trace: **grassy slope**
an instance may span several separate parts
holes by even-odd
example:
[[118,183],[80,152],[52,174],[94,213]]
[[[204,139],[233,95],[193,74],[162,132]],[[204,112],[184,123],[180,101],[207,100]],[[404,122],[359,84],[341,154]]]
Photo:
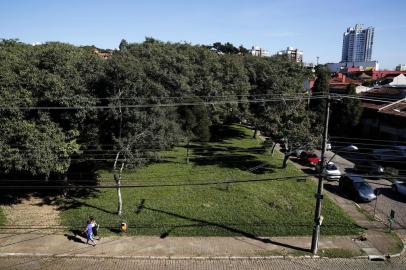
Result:
[[[279,177],[304,175],[290,163],[286,170],[280,169],[282,155],[278,153],[271,155],[262,152],[259,141],[252,139],[252,131],[239,126],[225,127],[229,137],[206,145],[193,145],[192,155],[190,164],[185,163],[185,148],[179,147],[172,151],[160,153],[164,161],[152,164],[136,170],[126,172],[123,176],[123,184],[158,185],[183,183],[192,184],[211,182],[227,179],[232,181],[239,180],[247,180],[247,182],[233,184],[161,186],[139,188],[123,189],[124,213],[121,218],[114,214],[117,208],[117,198],[115,189],[101,189],[89,197],[66,202],[66,210],[62,213],[63,222],[73,228],[83,224],[89,215],[94,215],[102,226],[109,228],[125,220],[130,226],[129,233],[148,235],[210,236],[219,235],[257,235],[266,236],[289,235],[310,235],[312,230],[315,186],[311,181],[283,180],[271,180]],[[338,207],[326,198],[323,205],[324,222],[322,228],[322,234],[352,234],[359,230],[350,218]],[[101,170],[100,175],[101,183],[106,184],[113,179],[111,172]],[[263,164],[267,165],[251,172],[250,169]],[[262,179],[266,181],[249,181]]]

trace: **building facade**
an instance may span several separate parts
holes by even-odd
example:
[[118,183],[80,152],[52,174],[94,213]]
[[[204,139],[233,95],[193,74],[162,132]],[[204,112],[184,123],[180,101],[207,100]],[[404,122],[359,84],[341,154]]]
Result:
[[363,29],[363,24],[356,24],[354,28],[350,27],[343,35],[342,56],[341,62],[367,62],[371,61],[373,43],[374,35],[374,28],[370,27]]
[[406,65],[404,64],[398,64],[400,65],[396,66],[395,70],[398,71],[406,71]]
[[303,51],[298,50],[300,49],[295,49],[291,47],[287,47],[287,49],[278,52],[278,55],[286,55],[290,61],[295,62],[302,63],[303,61]]
[[252,46],[251,50],[249,50],[249,53],[254,56],[263,57],[269,57],[271,56],[269,52],[266,50],[257,46]]
[[379,70],[379,63],[376,61],[358,62],[352,61],[354,62],[350,62],[330,63],[326,63],[327,67],[330,72],[339,72],[344,69],[351,68],[356,68],[363,71],[364,70],[375,70],[375,71]]

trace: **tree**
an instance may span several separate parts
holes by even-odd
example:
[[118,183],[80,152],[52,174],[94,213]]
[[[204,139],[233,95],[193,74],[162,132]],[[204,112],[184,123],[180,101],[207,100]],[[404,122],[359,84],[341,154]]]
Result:
[[[321,97],[327,95],[329,92],[329,81],[331,77],[329,72],[326,66],[324,66],[320,65],[316,67],[316,79],[313,88],[312,96],[315,97],[319,96]],[[324,99],[312,99],[310,103],[310,107],[312,111],[316,112],[319,117],[319,122],[323,123],[326,100]]]
[[[294,149],[300,146],[307,145],[312,145],[317,139],[317,122],[314,121],[314,114],[307,109],[306,99],[303,88],[303,82],[311,76],[310,72],[296,63],[293,63],[282,57],[263,58],[253,57],[246,57],[246,66],[249,73],[251,88],[251,98],[254,102],[250,104],[251,119],[256,129],[260,130],[267,136],[271,138],[274,143],[284,140],[288,147],[285,153],[285,159],[282,166],[286,168],[286,162]],[[275,99],[275,102],[265,101],[268,99]]]
[[240,45],[238,49],[240,54],[245,55],[247,55],[249,52],[248,48],[247,50],[243,45]]
[[[0,65],[2,71],[0,75],[0,105],[7,108],[1,110],[0,117],[1,126],[0,143],[2,149],[0,165],[5,173],[28,173],[34,176],[43,175],[47,180],[51,173],[64,174],[70,166],[70,157],[77,152],[79,145],[76,141],[82,130],[91,130],[90,126],[84,128],[83,124],[88,115],[86,109],[67,112],[56,111],[48,112],[41,110],[21,110],[20,107],[39,106],[54,106],[85,105],[90,103],[88,92],[91,88],[86,79],[92,80],[96,74],[94,68],[92,73],[88,71],[95,66],[85,59],[95,57],[90,51],[69,45],[57,43],[49,43],[38,46],[32,46],[16,42],[2,41],[0,45]],[[84,73],[79,72],[83,66]]]
[[[344,99],[332,103],[332,111],[330,121],[330,133],[343,136],[347,135],[351,135],[351,133],[358,124],[360,120],[362,113],[363,109],[361,105],[361,101],[357,99]],[[355,95],[356,93],[355,85],[351,84],[347,86],[347,93],[350,95]]]
[[119,45],[119,50],[122,50],[120,51],[127,49],[128,45],[128,42],[124,39],[122,39]]
[[121,176],[124,168],[133,168],[147,162],[154,157],[152,153],[161,149],[167,149],[173,146],[179,139],[179,127],[175,121],[176,117],[176,111],[171,108],[167,109],[158,107],[132,107],[138,105],[144,105],[150,102],[156,102],[155,98],[165,94],[165,89],[148,78],[144,72],[145,67],[133,54],[130,44],[127,50],[118,52],[108,59],[105,69],[104,88],[99,93],[100,97],[104,99],[104,105],[109,106],[111,109],[105,112],[101,112],[100,119],[103,119],[104,124],[100,130],[103,135],[103,140],[114,143],[114,148],[116,152],[114,164],[113,163],[114,179],[117,185],[118,203],[118,215],[122,215]]
[[[178,108],[179,115],[179,119],[181,119],[182,125],[182,129],[185,131],[187,144],[187,149],[186,162],[189,163],[189,145],[191,140],[197,140],[202,142],[206,142],[210,140],[210,126],[211,124],[208,115],[207,110],[204,104],[200,105],[182,106]],[[184,101],[187,103],[196,104],[204,102],[200,98],[194,97],[196,98],[189,98]]]
[[47,182],[51,173],[63,174],[67,171],[70,165],[70,158],[72,154],[77,152],[79,147],[75,139],[67,138],[63,131],[53,123],[45,116],[37,123],[21,119],[15,122],[16,119],[1,119],[0,130],[1,135],[0,140],[0,166],[3,173],[15,173],[28,172],[35,176],[40,175],[44,176]]

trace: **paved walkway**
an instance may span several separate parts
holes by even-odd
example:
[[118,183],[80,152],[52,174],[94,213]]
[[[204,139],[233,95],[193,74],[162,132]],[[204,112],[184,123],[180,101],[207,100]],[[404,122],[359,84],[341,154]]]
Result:
[[[311,255],[309,252],[311,237],[281,237],[252,239],[244,237],[167,237],[163,239],[159,237],[149,236],[128,237],[124,236],[106,237],[97,242],[96,248],[86,244],[86,239],[80,236],[76,236],[71,233],[61,234],[35,234],[31,232],[26,234],[0,234],[0,254],[7,255],[21,254],[30,255],[67,255],[72,256],[91,255],[102,256],[157,257],[249,257],[299,255]],[[364,241],[356,240],[349,236],[322,237],[319,246],[319,255],[321,256],[329,249],[341,250],[345,249],[353,255],[375,255],[388,254],[396,243],[396,239],[387,234],[377,232],[367,236],[368,240]]]
[[[124,256],[147,257],[151,256],[164,257],[242,257],[250,257],[294,254],[295,255],[311,255],[308,251],[311,241],[311,237],[283,237],[252,239],[244,237],[169,237],[162,239],[159,237],[148,236],[130,237],[123,236],[109,237],[102,238],[95,247],[85,244],[86,239],[69,233],[62,235],[34,234],[30,233],[17,235],[13,234],[9,235],[0,235],[0,254],[14,253],[55,255],[59,254],[74,255]],[[349,236],[337,237],[323,237],[319,246],[323,254],[323,249],[346,249],[360,255],[360,249],[366,245],[362,242],[354,241]]]
[[19,257],[0,258],[0,269],[5,270],[25,270],[54,269],[65,270],[70,269],[75,270],[88,269],[86,270],[101,269],[115,269],[126,270],[132,269],[159,270],[163,269],[174,270],[186,269],[205,270],[219,269],[224,270],[229,269],[238,270],[242,269],[273,270],[316,270],[320,269],[339,270],[357,269],[362,270],[405,270],[406,258],[397,258],[386,261],[373,262],[361,259],[299,259],[295,258],[275,259],[208,259],[138,259],[86,258],[57,258],[53,257],[37,258],[27,257],[23,258]]

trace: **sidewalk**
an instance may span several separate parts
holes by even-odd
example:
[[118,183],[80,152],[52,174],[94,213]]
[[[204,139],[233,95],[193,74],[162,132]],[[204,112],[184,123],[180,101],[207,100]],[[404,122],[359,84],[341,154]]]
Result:
[[[97,246],[93,247],[85,243],[86,239],[79,236],[75,236],[71,233],[61,234],[30,234],[0,234],[0,255],[17,255],[78,256],[94,255],[112,257],[128,256],[133,257],[206,257],[214,258],[231,257],[253,257],[299,255],[312,255],[308,251],[311,241],[311,237],[279,237],[252,239],[244,237],[167,237],[163,239],[152,236],[129,237],[125,236],[106,237],[97,242]],[[354,255],[365,255],[361,250],[366,247],[373,247],[371,244],[388,243],[392,240],[385,235],[377,233],[370,236],[371,240],[363,241],[353,240],[351,236],[322,237],[319,245],[320,257],[326,249],[347,250]],[[381,245],[381,253],[386,254],[388,245]]]

